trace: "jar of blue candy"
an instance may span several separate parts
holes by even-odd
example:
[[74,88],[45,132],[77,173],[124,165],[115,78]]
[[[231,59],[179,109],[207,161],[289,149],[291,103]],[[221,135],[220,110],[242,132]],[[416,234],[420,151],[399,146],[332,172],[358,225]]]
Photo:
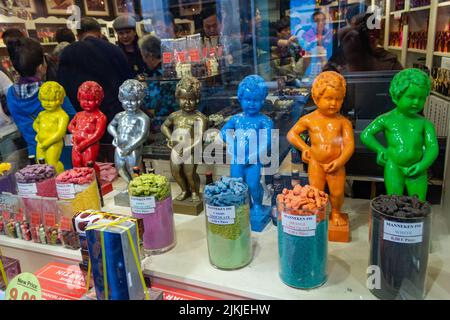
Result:
[[[311,202],[309,204],[297,206],[297,199],[288,202],[283,200],[283,195],[279,195],[277,199],[278,221],[277,225],[278,233],[279,265],[279,274],[282,281],[289,286],[301,289],[310,289],[318,287],[324,284],[327,279],[327,262],[328,232],[327,197],[325,202],[321,202],[320,207],[310,206]],[[285,189],[284,194],[288,191]]]
[[250,209],[248,192],[248,188],[241,178],[235,178],[221,177],[220,180],[206,186],[204,192],[206,227],[208,250],[210,263],[215,267],[220,269],[231,270],[241,268],[249,264],[252,259],[252,250],[250,220]]

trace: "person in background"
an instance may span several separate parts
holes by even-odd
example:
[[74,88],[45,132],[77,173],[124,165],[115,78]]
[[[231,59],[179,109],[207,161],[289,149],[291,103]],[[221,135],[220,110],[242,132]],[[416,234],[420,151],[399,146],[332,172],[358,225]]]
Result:
[[335,71],[343,73],[348,72],[376,71],[381,70],[402,70],[403,68],[396,55],[389,52],[378,46],[380,37],[380,29],[368,29],[367,22],[373,13],[362,13],[352,17],[350,26],[343,29],[339,34],[341,46],[337,51],[330,59],[324,69],[330,71]]
[[143,111],[147,113],[152,119],[151,130],[152,133],[158,132],[161,125],[169,114],[179,109],[175,96],[176,82],[174,81],[160,81],[163,74],[161,62],[161,43],[160,39],[152,35],[145,35],[139,42],[139,48],[146,66],[146,71],[140,78],[147,82],[146,96],[144,100]]
[[[117,113],[123,111],[122,106],[118,98],[119,88],[126,80],[132,78],[132,74],[123,51],[118,47],[108,42],[101,39],[101,25],[93,18],[82,18],[80,22],[80,28],[77,34],[78,40],[64,49],[59,59],[58,78],[58,82],[65,88],[67,95],[77,111],[81,111],[77,97],[78,88],[84,81],[95,81],[101,85],[105,93],[105,97],[100,109],[106,116],[109,123]],[[100,150],[105,151],[100,157],[101,160],[113,161],[113,149],[109,148],[103,148]],[[112,137],[108,134],[105,134],[100,143],[111,145]]]
[[158,12],[153,15],[152,20],[152,26],[154,31],[156,35],[159,39],[175,38],[176,37],[175,32],[175,28],[174,19],[173,15],[169,12]]
[[144,72],[145,65],[139,50],[138,43],[139,38],[138,38],[136,30],[136,20],[131,16],[127,15],[123,15],[116,18],[113,23],[113,27],[116,32],[118,36],[118,45],[122,50],[127,58],[129,65],[133,72],[133,77]]
[[58,28],[55,34],[55,39],[57,43],[68,42],[68,43],[72,43],[76,41],[76,39],[74,33],[69,28],[65,27]]
[[2,71],[0,71],[0,127],[6,124],[12,123],[11,122],[11,120],[6,113],[7,113],[7,109],[6,96],[9,89],[13,83],[12,82],[8,75],[6,74]]
[[[44,53],[44,57],[47,68],[46,69],[46,73],[43,81],[56,81],[57,73],[57,64],[51,55]],[[25,34],[22,33],[19,29],[15,28],[8,28],[2,35],[2,39],[6,46],[7,46],[9,42],[14,41],[18,39],[27,38]],[[12,75],[14,81],[17,81],[19,77],[19,73]],[[11,57],[10,58],[12,61]]]
[[[32,127],[33,121],[43,109],[38,98],[38,93],[46,74],[47,66],[45,61],[43,49],[38,41],[28,38],[24,37],[8,41],[7,49],[13,65],[20,76],[19,80],[10,87],[7,93],[7,102],[10,114],[28,146],[28,155],[36,155],[36,143],[35,139],[36,133]],[[75,115],[75,111],[67,96],[62,106],[71,119]]]
[[202,10],[202,35],[207,38],[218,38],[220,35],[222,24],[220,20],[216,11],[216,7],[215,6],[211,6],[209,7],[208,7],[204,10]]

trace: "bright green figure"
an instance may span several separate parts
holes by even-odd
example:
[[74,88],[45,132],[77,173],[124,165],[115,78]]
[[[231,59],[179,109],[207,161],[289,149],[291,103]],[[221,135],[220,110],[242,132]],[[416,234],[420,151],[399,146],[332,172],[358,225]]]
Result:
[[[439,150],[434,124],[420,115],[423,109],[426,99],[430,92],[430,81],[428,75],[419,69],[405,69],[397,74],[392,80],[389,91],[396,108],[391,111],[381,115],[372,122],[361,134],[361,141],[369,148],[377,152],[377,164],[384,166],[384,177],[386,189],[389,195],[403,195],[405,185],[409,196],[417,195],[422,201],[426,201],[426,196],[428,184],[427,170],[437,158]],[[376,137],[379,132],[383,132],[387,142],[387,147],[380,144]]]

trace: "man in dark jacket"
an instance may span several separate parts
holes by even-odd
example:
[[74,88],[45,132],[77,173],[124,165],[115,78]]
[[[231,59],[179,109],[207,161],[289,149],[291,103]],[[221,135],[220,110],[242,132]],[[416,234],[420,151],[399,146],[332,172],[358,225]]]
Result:
[[[77,36],[79,41],[73,43],[69,46],[65,48],[60,57],[58,72],[58,79],[60,84],[65,88],[67,95],[77,111],[81,110],[77,97],[77,92],[80,85],[87,80],[95,81],[101,85],[104,91],[105,97],[101,106],[101,110],[106,116],[109,123],[117,113],[123,111],[121,104],[118,99],[118,90],[121,84],[126,80],[132,78],[132,74],[126,59],[121,49],[114,45],[101,39],[101,28],[98,22],[92,18],[82,18]],[[111,144],[112,137],[106,132],[101,143]]]
[[133,73],[133,77],[135,77],[139,74],[143,73],[145,69],[145,65],[140,51],[138,45],[138,38],[136,30],[136,23],[135,19],[131,16],[127,15],[123,15],[116,18],[113,23],[113,27],[116,32],[118,36],[118,45],[124,53],[128,61],[128,63]]

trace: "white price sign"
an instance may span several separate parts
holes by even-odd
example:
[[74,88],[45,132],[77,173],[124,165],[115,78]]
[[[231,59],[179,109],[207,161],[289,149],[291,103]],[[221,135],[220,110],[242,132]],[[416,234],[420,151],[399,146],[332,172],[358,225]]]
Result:
[[423,222],[415,223],[404,223],[392,221],[384,220],[384,226],[383,239],[388,241],[407,244],[420,243],[422,242],[423,230]]
[[150,214],[155,212],[156,203],[155,198],[156,197],[152,196],[142,197],[130,196],[130,200],[131,212],[134,214]]
[[56,186],[58,197],[61,199],[74,199],[75,197],[75,189],[74,184],[70,183],[66,184],[57,183]]
[[24,196],[36,196],[37,192],[37,187],[35,183],[19,183],[17,184],[18,188],[18,191],[19,195]]
[[315,236],[317,223],[316,222],[316,215],[302,216],[304,215],[293,215],[282,212],[282,222],[283,232],[291,235],[303,237],[308,237]]
[[227,225],[234,224],[236,215],[235,214],[235,206],[218,207],[209,205],[207,203],[206,208],[206,213],[208,218],[208,222],[213,224],[222,225]]

